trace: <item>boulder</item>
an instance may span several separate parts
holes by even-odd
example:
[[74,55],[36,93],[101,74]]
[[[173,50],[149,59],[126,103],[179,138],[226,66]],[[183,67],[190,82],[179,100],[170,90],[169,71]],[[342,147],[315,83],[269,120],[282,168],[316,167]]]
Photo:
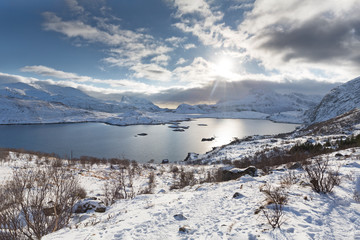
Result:
[[106,211],[106,207],[104,206],[98,206],[97,208],[96,206],[95,212],[102,213],[104,213]]
[[[98,212],[105,211],[106,209],[102,201],[98,200],[96,197],[92,197],[92,198],[83,199],[76,203],[73,209],[74,213],[85,213],[91,210]],[[104,210],[101,208],[105,208]]]
[[179,228],[179,232],[182,233],[188,233],[189,231],[188,227],[187,226],[183,226]]
[[297,162],[295,163],[288,168],[288,169],[292,170],[297,169],[303,169],[302,165],[300,164],[302,163]]
[[175,213],[174,218],[179,221],[186,220],[188,219],[184,216],[182,215],[184,214],[176,214]]
[[225,169],[222,172],[222,180],[225,181],[234,180],[239,178],[247,174],[253,177],[256,176],[257,169],[253,166],[249,166],[248,168],[242,169],[237,168],[233,168],[229,170]]
[[191,152],[189,152],[187,156],[184,160],[185,161],[191,161],[198,160],[199,154]]
[[234,198],[236,199],[241,198],[245,196],[238,192],[235,192],[235,195],[234,193],[233,198]]

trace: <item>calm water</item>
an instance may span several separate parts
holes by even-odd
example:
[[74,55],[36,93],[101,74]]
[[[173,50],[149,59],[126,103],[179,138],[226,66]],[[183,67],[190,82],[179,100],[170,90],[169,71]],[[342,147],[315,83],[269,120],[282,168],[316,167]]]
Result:
[[[146,162],[153,158],[157,163],[164,159],[168,159],[171,161],[181,161],[186,157],[188,152],[204,153],[210,150],[215,146],[219,146],[230,142],[235,137],[241,138],[245,136],[257,134],[273,134],[293,131],[297,125],[291,124],[274,123],[270,121],[264,120],[226,119],[198,119],[193,121],[179,123],[183,126],[191,126],[183,132],[175,132],[166,125],[141,125],[121,127],[108,125],[100,123],[58,124],[44,125],[14,125],[8,126],[4,125],[0,126],[0,147],[21,148],[28,150],[47,152],[53,152],[62,156],[69,156],[72,150],[74,158],[83,155],[108,158],[115,157],[123,157],[141,162]],[[209,138],[215,136],[215,140],[211,142],[201,142],[201,138]],[[140,133],[147,133],[147,136],[136,136]],[[197,124],[205,124],[208,126],[200,126]]]

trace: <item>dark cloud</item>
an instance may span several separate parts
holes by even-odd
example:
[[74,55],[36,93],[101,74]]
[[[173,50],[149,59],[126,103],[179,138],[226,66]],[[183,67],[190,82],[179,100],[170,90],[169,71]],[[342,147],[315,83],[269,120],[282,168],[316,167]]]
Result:
[[[285,81],[280,83],[267,81],[259,81],[247,80],[245,81],[233,82],[229,83],[224,81],[220,82],[214,82],[202,88],[180,89],[169,89],[160,93],[151,95],[142,95],[131,93],[132,92],[121,94],[122,95],[128,95],[147,98],[155,103],[162,104],[166,104],[176,106],[182,103],[194,104],[203,103],[213,103],[222,100],[230,100],[241,99],[247,96],[251,90],[257,90],[272,91],[280,93],[289,93],[293,92],[311,95],[324,95],[332,89],[341,83],[328,83],[311,80],[293,81]],[[105,95],[97,93],[96,97],[104,98],[112,100],[117,100],[121,98],[119,94],[115,94]]]
[[327,62],[350,60],[360,63],[360,51],[357,50],[360,43],[360,20],[348,19],[345,17],[342,19],[332,19],[322,15],[305,22],[299,26],[295,26],[297,23],[289,24],[283,20],[279,25],[281,30],[275,30],[273,25],[271,29],[269,28],[259,37],[268,40],[260,46],[262,49],[270,50],[275,54],[284,54],[282,59],[286,62],[295,59],[302,59],[306,61],[316,62],[320,61]]

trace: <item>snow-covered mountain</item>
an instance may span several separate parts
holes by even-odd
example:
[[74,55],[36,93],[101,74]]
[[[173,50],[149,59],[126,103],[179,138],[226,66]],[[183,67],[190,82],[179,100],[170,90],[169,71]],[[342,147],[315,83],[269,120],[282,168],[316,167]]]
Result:
[[317,122],[325,121],[345,113],[354,109],[355,108],[360,108],[360,77],[359,77],[352,80],[333,89],[327,94],[324,97],[318,105],[307,112],[308,117],[312,123]]
[[16,124],[39,123],[46,123],[69,122],[75,122],[88,121],[100,117],[100,113],[95,115],[93,112],[81,109],[72,108],[62,104],[56,103],[52,103],[44,101],[38,100],[28,100],[4,96],[0,96],[0,124]]
[[260,90],[253,90],[249,95],[242,99],[238,100],[231,100],[221,101],[216,104],[212,105],[197,105],[193,106],[185,104],[180,105],[176,110],[177,113],[198,113],[221,112],[232,112],[251,111],[265,113],[269,114],[273,114],[281,112],[298,111],[303,111],[315,106],[319,101],[320,103],[321,96],[306,95],[297,93],[285,94],[281,94],[274,92],[267,92]]
[[38,82],[30,84],[18,82],[16,83],[0,84],[0,96],[5,97],[9,97],[7,99],[30,100],[42,101],[46,103],[61,104],[66,107],[86,110],[97,111],[112,113],[119,113],[137,110],[154,112],[152,111],[158,111],[161,109],[148,100],[132,97],[123,96],[119,101],[105,101],[92,97],[77,89],[69,87],[64,87],[43,82]]

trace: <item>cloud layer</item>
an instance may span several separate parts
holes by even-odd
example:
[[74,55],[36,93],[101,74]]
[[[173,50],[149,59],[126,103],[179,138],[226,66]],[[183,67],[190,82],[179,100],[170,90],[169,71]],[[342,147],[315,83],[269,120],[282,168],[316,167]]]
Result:
[[[160,29],[142,22],[142,16],[137,16],[140,24],[135,24],[122,15],[117,15],[116,3],[104,0],[98,1],[64,0],[70,12],[43,12],[42,28],[46,33],[55,35],[69,42],[71,47],[93,48],[100,52],[99,67],[104,71],[118,71],[120,77],[116,79],[90,77],[49,66],[29,64],[20,69],[24,73],[50,78],[55,82],[69,85],[95,92],[139,94],[145,94],[158,101],[186,101],[190,99],[194,102],[209,101],[216,101],[221,98],[216,88],[226,90],[229,96],[236,97],[253,82],[252,86],[276,86],[279,90],[286,87],[302,91],[306,88],[309,94],[313,88],[322,86],[319,92],[323,93],[336,83],[347,81],[360,75],[360,33],[360,2],[356,0],[346,0],[342,1],[328,0],[320,3],[314,0],[165,0],[161,3],[171,13],[166,18],[159,20],[169,24],[166,28]],[[153,19],[160,17],[154,14]]]

